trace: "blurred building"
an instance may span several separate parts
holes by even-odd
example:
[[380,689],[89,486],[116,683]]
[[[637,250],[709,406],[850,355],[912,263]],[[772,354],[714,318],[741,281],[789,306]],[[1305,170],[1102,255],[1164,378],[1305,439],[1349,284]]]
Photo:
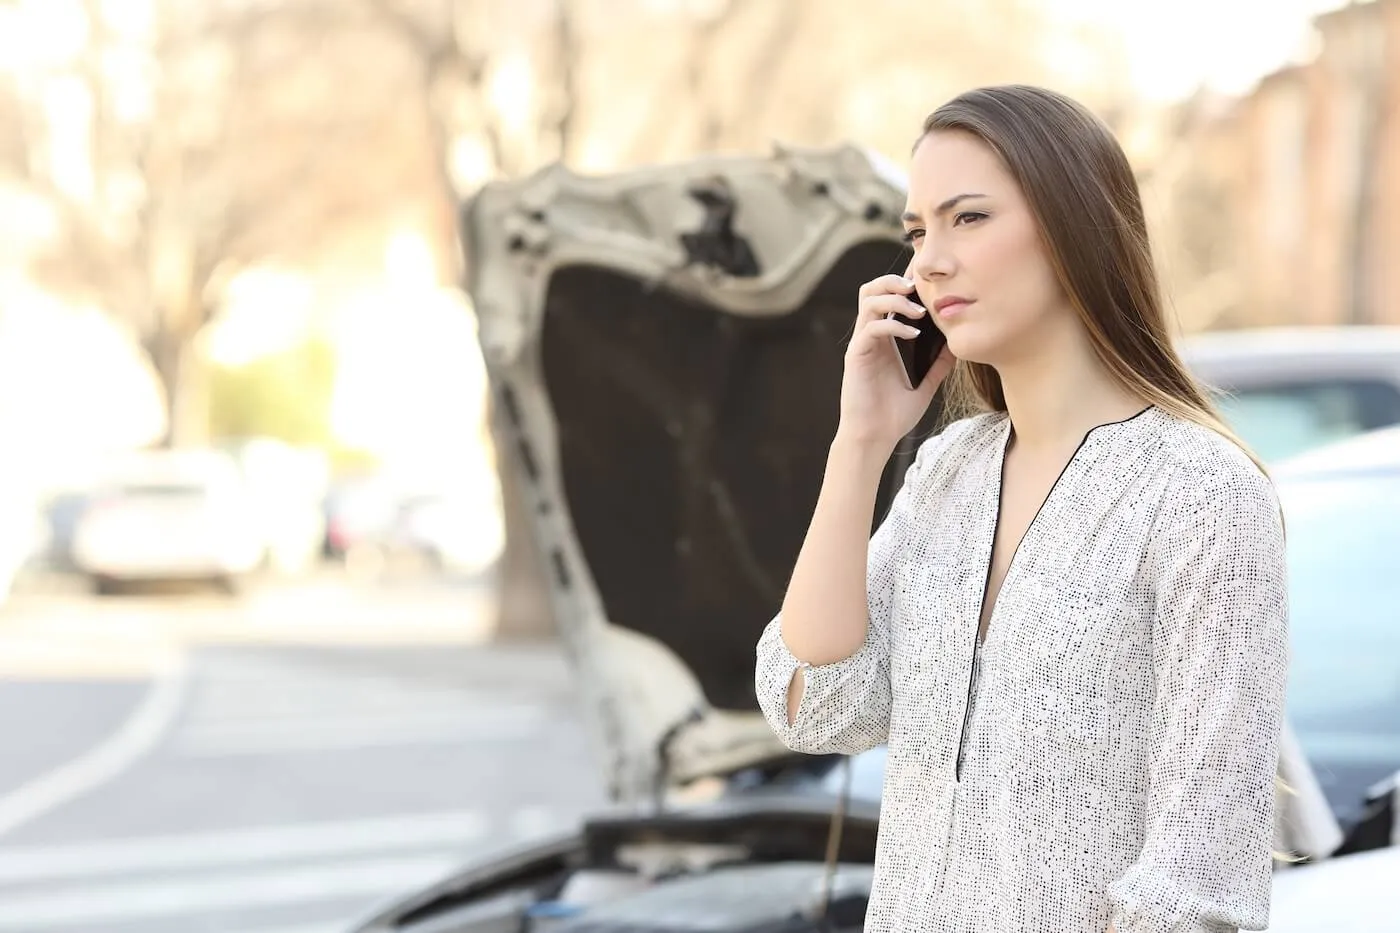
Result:
[[1227,104],[1194,100],[1177,116],[1182,157],[1172,179],[1173,215],[1165,248],[1182,286],[1176,289],[1188,329],[1276,324],[1400,324],[1400,265],[1386,261],[1400,250],[1400,0],[1376,0],[1346,6],[1316,18],[1315,54],[1307,61],[1269,74],[1247,95]]

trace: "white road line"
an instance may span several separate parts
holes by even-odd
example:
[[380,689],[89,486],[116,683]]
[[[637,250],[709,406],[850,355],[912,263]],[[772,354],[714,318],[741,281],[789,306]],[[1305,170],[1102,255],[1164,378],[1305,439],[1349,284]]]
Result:
[[131,880],[37,894],[6,893],[0,913],[0,930],[30,933],[66,926],[101,923],[104,927],[154,918],[209,913],[224,910],[245,910],[398,894],[438,880],[463,862],[461,856],[443,854],[387,859],[358,859],[306,867],[288,867],[251,872],[243,871],[143,882]]
[[525,739],[535,735],[548,719],[542,710],[527,716],[503,714],[498,717],[456,713],[445,715],[374,717],[370,716],[324,717],[299,721],[203,725],[177,737],[172,744],[172,752],[182,757],[214,757],[292,753],[389,746],[447,744]]
[[[479,810],[437,812],[388,818],[275,826],[201,834],[175,834],[60,845],[0,848],[0,885],[164,871],[197,870],[245,863],[377,853],[414,849],[463,847],[484,841],[491,828],[487,813]],[[538,815],[530,808],[535,826],[547,821],[550,814]]]
[[[240,686],[237,690],[199,690],[191,705],[191,715],[200,718],[217,718],[221,721],[279,719],[329,711],[362,714],[433,711],[474,713],[483,707],[506,707],[500,696],[485,696],[390,693],[371,685],[356,689],[360,685],[310,680],[301,691],[283,690],[281,684]],[[511,704],[510,708],[526,704]]]
[[560,827],[559,815],[548,807],[532,806],[518,809],[512,813],[509,819],[510,832],[517,838],[532,838],[552,832]]
[[154,681],[136,710],[119,729],[102,742],[69,763],[37,778],[0,798],[0,836],[91,790],[128,769],[155,746],[179,711],[188,683],[188,668],[182,655],[177,655],[175,662]]
[[390,703],[380,703],[370,696],[361,695],[357,700],[347,697],[341,702],[343,694],[326,684],[327,691],[316,704],[291,702],[283,704],[268,701],[236,707],[231,703],[212,704],[196,700],[190,704],[182,731],[213,729],[252,729],[271,724],[324,721],[328,717],[346,721],[368,721],[423,717],[454,718],[459,721],[512,720],[528,723],[548,716],[547,706],[538,702],[507,702],[498,697],[469,702],[460,700],[448,703],[429,698],[417,703],[407,699]]

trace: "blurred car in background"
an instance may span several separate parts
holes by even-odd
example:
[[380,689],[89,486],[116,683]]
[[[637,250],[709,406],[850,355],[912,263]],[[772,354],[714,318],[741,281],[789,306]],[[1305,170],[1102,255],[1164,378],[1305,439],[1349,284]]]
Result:
[[252,501],[235,460],[224,450],[145,450],[124,456],[106,474],[77,521],[73,535],[73,558],[76,568],[88,577],[95,592],[110,593],[129,583],[146,582],[206,581],[232,593],[242,578],[259,567],[264,555],[263,539]]
[[391,483],[381,475],[371,474],[337,478],[331,481],[323,502],[324,518],[324,536],[323,555],[330,560],[346,563],[357,561],[365,549],[373,550],[373,543],[389,531],[397,512],[398,493]]
[[1281,874],[1276,880],[1271,933],[1358,933],[1397,928],[1393,889],[1400,876],[1400,624],[1400,427],[1389,427],[1311,450],[1272,468],[1283,505],[1289,534],[1292,655],[1289,714],[1300,744],[1312,762],[1318,783],[1348,832],[1348,839],[1325,862]]
[[16,580],[27,567],[42,557],[49,547],[49,535],[41,498],[25,478],[13,475],[0,477],[0,606],[7,602]]
[[1271,469],[1284,509],[1289,545],[1290,627],[1293,646],[1289,715],[1303,748],[1313,763],[1320,785],[1344,826],[1355,825],[1366,790],[1400,770],[1400,426],[1361,435],[1300,455]]
[[[854,147],[780,151],[771,158],[712,157],[605,177],[577,177],[560,168],[484,188],[462,214],[472,297],[495,397],[502,468],[518,476],[535,539],[548,560],[551,600],[614,806],[535,844],[479,860],[435,885],[388,904],[355,928],[356,933],[483,933],[500,930],[614,933],[859,931],[870,886],[885,756],[883,747],[853,757],[796,755],[781,745],[758,711],[753,689],[753,645],[776,608],[805,532],[838,411],[843,345],[859,283],[902,266],[903,183],[879,158]],[[1396,491],[1311,478],[1298,468],[1287,489],[1300,655],[1290,703],[1301,734],[1286,737],[1282,768],[1295,793],[1281,797],[1280,845],[1326,864],[1331,853],[1373,847],[1391,832],[1384,809],[1363,801],[1369,783],[1400,771],[1394,586],[1399,520],[1368,497],[1390,495],[1390,509],[1400,508]],[[876,501],[882,514],[902,478],[912,442],[887,466]],[[1303,878],[1318,865],[1279,871]]]
[[325,532],[325,517],[322,506],[329,480],[329,468],[325,454],[299,448],[272,437],[227,438],[218,444],[219,449],[228,452],[237,464],[262,542],[263,562],[267,569],[283,575],[305,574],[319,566]]
[[459,490],[439,490],[408,495],[400,502],[393,518],[379,544],[386,561],[408,558],[434,572],[466,576],[478,576],[489,572],[495,565],[504,548],[504,525],[499,497],[488,499]]
[[464,469],[447,482],[428,482],[379,474],[334,482],[325,500],[325,553],[328,558],[341,561],[353,575],[370,576],[389,570],[407,568],[462,577],[477,577],[492,572],[503,551],[505,532],[500,491],[493,465],[483,464],[477,469]]
[[92,493],[91,489],[66,487],[49,493],[42,499],[42,512],[45,531],[45,546],[41,558],[42,567],[51,571],[70,573],[77,571],[74,554],[75,537],[83,514],[91,503]]
[[1183,357],[1196,375],[1216,390],[1216,401],[1233,428],[1264,460],[1272,462],[1370,430],[1400,423],[1400,327],[1361,326],[1353,327],[1275,327],[1191,335],[1180,343]]

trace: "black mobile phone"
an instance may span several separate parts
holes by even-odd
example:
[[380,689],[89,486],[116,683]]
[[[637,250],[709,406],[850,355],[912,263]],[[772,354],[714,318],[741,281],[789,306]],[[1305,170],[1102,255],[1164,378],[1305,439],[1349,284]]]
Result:
[[[891,337],[892,342],[901,360],[907,387],[912,390],[920,385],[943,349],[946,342],[945,336],[935,323],[932,314],[927,312],[915,319],[898,315],[899,320],[918,329],[918,336],[911,338]],[[923,303],[916,291],[911,291],[906,297],[923,308]],[[897,312],[889,312],[887,319],[896,317]]]

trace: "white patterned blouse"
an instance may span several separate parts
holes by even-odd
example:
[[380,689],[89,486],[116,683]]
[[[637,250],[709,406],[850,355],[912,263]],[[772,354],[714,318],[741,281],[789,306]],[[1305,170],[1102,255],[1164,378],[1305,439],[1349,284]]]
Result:
[[[1216,433],[1155,408],[1089,431],[1029,528],[1003,582],[983,648],[977,649],[978,620],[998,512],[1001,465],[1011,428],[1004,413],[960,420],[923,443],[868,550],[868,636],[856,654],[834,663],[807,667],[790,653],[773,618],[757,644],[756,691],[764,715],[787,746],[802,752],[855,754],[884,743],[888,748],[873,888],[866,923],[868,933],[1106,933],[1184,933],[1264,929],[1268,923],[1277,767],[1288,661],[1285,554],[1278,501],[1268,480],[1236,445]],[[786,692],[798,666],[805,667],[805,690],[794,723],[787,723]]]

